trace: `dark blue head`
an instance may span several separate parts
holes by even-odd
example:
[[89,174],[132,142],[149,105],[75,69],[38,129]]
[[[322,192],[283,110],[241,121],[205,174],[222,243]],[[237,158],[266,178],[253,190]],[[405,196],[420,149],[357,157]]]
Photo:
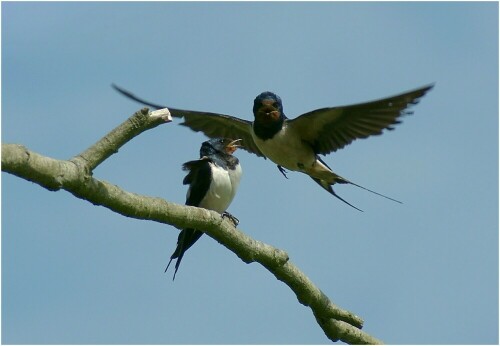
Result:
[[200,150],[200,157],[214,155],[219,154],[228,155],[232,155],[236,149],[240,146],[238,143],[240,139],[235,140],[227,138],[214,138],[209,140],[202,143]]
[[253,111],[255,119],[254,118],[253,129],[258,138],[265,140],[272,138],[275,134],[281,130],[286,117],[283,112],[282,102],[280,97],[272,92],[266,91],[257,96],[254,101]]
[[258,111],[266,111],[268,112],[277,111],[281,114],[283,114],[283,109],[282,102],[280,97],[274,93],[269,91],[265,91],[267,92],[263,92],[256,97],[254,101],[253,112],[255,116]]

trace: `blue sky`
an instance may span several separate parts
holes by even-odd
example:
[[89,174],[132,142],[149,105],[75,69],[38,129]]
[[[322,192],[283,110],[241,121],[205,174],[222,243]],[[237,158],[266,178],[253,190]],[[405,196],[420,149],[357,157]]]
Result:
[[[335,303],[365,318],[364,330],[387,343],[426,344],[498,343],[498,3],[323,3],[3,3],[2,8],[2,143],[21,143],[41,154],[64,160],[76,155],[141,107],[110,89],[112,81],[151,100],[174,107],[219,112],[251,120],[252,99],[261,92],[270,89],[282,97],[285,113],[292,118],[316,108],[368,101],[436,82],[433,89],[395,131],[354,143],[324,159],[337,173],[359,184],[405,202],[401,206],[349,185],[336,188],[337,193],[366,212],[360,213],[327,194],[303,174],[291,173],[286,181],[272,163],[238,150],[245,173],[238,193],[229,211],[240,219],[240,228],[253,237],[287,251],[290,257]],[[175,282],[163,271],[175,246],[178,231],[170,226],[126,218],[62,192],[52,192],[7,174],[2,174],[2,343],[121,343],[324,344],[328,342],[309,309],[299,304],[291,291],[258,264],[246,264],[206,235],[186,254]],[[135,138],[94,171],[94,176],[133,192],[184,203],[186,189],[180,164],[197,157],[203,135],[169,123]]]

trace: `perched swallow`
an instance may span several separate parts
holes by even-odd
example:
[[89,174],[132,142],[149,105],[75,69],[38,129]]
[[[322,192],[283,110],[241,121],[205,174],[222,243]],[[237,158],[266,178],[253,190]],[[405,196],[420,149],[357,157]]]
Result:
[[[189,184],[186,199],[186,205],[199,207],[215,211],[222,213],[223,217],[229,217],[236,226],[238,220],[226,211],[235,196],[242,174],[242,170],[238,158],[232,155],[239,146],[240,140],[233,140],[225,138],[214,138],[202,143],[200,150],[200,159],[187,162],[183,164],[183,170],[189,171],[183,181],[184,186]],[[178,236],[177,246],[171,257],[165,271],[166,272],[173,259],[177,259],[175,266],[174,279],[184,254],[203,234],[201,231],[193,229],[183,229]]]
[[[253,122],[222,114],[177,109],[168,107],[173,117],[185,118],[182,124],[196,131],[200,131],[210,138],[217,137],[242,138],[241,148],[259,156],[266,157],[276,163],[281,173],[286,177],[286,169],[307,174],[324,189],[353,208],[360,210],[341,198],[333,191],[332,186],[337,183],[354,185],[391,200],[402,203],[398,201],[358,185],[338,175],[320,158],[320,154],[325,155],[343,148],[356,139],[382,134],[384,129],[393,130],[395,125],[401,122],[400,117],[414,113],[406,109],[415,104],[434,86],[433,84],[387,98],[359,104],[318,109],[301,115],[294,119],[288,119],[284,113],[281,98],[272,92],[263,92],[255,98],[253,108],[254,120]],[[167,107],[146,101],[113,84],[115,89],[127,97],[148,106],[159,109]]]

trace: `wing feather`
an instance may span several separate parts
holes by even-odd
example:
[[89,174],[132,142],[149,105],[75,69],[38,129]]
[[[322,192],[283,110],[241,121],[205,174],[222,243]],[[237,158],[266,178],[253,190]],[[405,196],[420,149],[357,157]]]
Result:
[[241,148],[264,158],[264,156],[255,143],[251,134],[252,128],[252,122],[227,115],[213,113],[181,110],[169,108],[172,115],[178,117],[183,117],[184,121],[180,124],[187,127],[196,132],[203,132],[207,137],[212,138],[221,137],[235,139],[241,139]]
[[185,162],[182,167],[184,171],[189,171],[183,181],[184,186],[190,184],[186,198],[186,205],[195,206],[199,206],[202,200],[209,188],[211,181],[210,159],[206,157],[199,158],[201,159]]
[[414,114],[406,109],[418,102],[434,85],[429,85],[424,87],[387,98],[360,104],[320,109],[306,113],[288,122],[289,126],[302,136],[302,140],[310,144],[317,154],[327,154],[338,150],[349,144],[356,139],[382,134],[384,129],[393,130],[395,125],[401,123],[401,116]]
[[183,118],[184,120],[180,125],[185,126],[196,132],[203,132],[207,137],[212,138],[222,137],[234,139],[241,139],[241,148],[258,156],[265,157],[255,143],[251,134],[252,126],[252,122],[231,116],[222,114],[207,112],[194,111],[172,108],[147,101],[112,83],[113,88],[126,97],[144,105],[157,109],[168,108],[172,116],[178,118]]

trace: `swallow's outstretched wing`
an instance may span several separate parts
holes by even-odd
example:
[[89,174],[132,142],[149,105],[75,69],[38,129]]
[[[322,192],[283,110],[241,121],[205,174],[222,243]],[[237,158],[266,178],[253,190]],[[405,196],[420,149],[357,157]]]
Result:
[[342,148],[358,138],[365,138],[374,135],[380,135],[384,129],[393,130],[393,126],[401,122],[400,117],[413,113],[406,108],[418,103],[420,98],[426,94],[434,85],[429,85],[424,87],[394,96],[370,102],[352,105],[318,109],[304,114],[292,120],[289,120],[287,125],[300,135],[303,141],[310,144],[317,154],[327,154]]
[[251,134],[253,124],[249,121],[237,118],[229,115],[207,112],[185,110],[168,107],[150,102],[136,96],[130,92],[112,83],[113,88],[126,97],[144,105],[157,109],[168,108],[172,117],[183,118],[184,122],[180,124],[187,127],[197,132],[203,132],[207,137],[212,138],[222,137],[226,138],[241,139],[241,148],[258,156],[265,157],[256,145]]

